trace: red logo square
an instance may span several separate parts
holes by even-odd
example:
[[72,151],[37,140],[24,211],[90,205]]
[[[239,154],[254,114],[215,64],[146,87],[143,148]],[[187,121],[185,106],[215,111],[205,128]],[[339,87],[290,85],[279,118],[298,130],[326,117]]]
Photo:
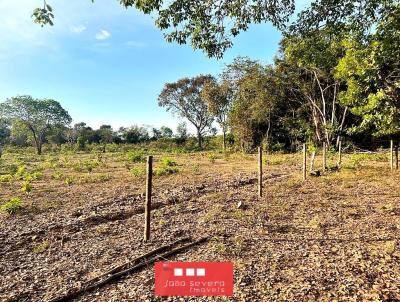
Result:
[[233,262],[224,262],[220,263],[214,262],[159,262],[155,264],[155,296],[233,296]]

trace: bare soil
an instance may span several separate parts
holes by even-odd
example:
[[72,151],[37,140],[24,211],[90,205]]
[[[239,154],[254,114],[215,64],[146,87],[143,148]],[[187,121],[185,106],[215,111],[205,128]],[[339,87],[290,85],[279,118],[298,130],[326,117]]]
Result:
[[[169,259],[175,261],[231,261],[235,263],[234,298],[154,298],[154,274],[152,266],[79,297],[73,301],[352,301],[400,301],[400,199],[399,172],[390,173],[387,162],[370,160],[356,167],[344,165],[341,171],[323,173],[321,177],[310,178],[304,183],[301,179],[301,155],[271,155],[264,166],[264,198],[257,197],[257,169],[256,156],[217,155],[215,159],[201,153],[170,156],[177,161],[179,170],[177,174],[154,177],[151,241],[143,242],[144,177],[132,177],[125,164],[117,155],[108,152],[103,159],[104,165],[97,167],[90,174],[108,173],[111,179],[101,182],[68,184],[52,177],[53,169],[44,170],[44,179],[32,182],[33,190],[28,195],[20,192],[21,182],[1,183],[1,201],[14,196],[21,196],[25,206],[21,213],[14,215],[0,214],[0,301],[46,301],[83,284],[94,277],[162,245],[190,235],[194,239],[210,235],[209,241]],[[88,156],[83,154],[68,156],[67,161],[81,161]],[[59,168],[65,174],[78,175],[69,168]],[[30,160],[30,165],[37,165],[40,160]],[[245,208],[236,208],[240,201],[244,204]]]

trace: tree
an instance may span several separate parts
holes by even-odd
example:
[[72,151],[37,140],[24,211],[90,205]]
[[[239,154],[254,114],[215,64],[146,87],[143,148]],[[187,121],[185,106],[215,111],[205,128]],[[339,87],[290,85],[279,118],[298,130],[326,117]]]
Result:
[[5,143],[9,140],[11,133],[10,127],[9,123],[5,120],[4,119],[0,119],[0,157],[1,159],[3,147]]
[[16,122],[22,125],[32,134],[35,145],[39,156],[42,152],[42,147],[47,133],[54,127],[68,126],[72,120],[70,116],[66,110],[62,108],[60,104],[56,101],[51,99],[35,99],[30,96],[18,96],[9,99],[0,105],[0,112],[2,117],[13,122]]
[[176,130],[176,135],[175,137],[178,144],[181,144],[187,141],[188,135],[187,126],[185,122],[181,122],[183,123],[179,123]]
[[361,118],[361,122],[350,129],[351,133],[355,133],[370,130],[373,136],[380,137],[385,136],[400,137],[400,5],[396,10],[386,16],[379,24],[375,32],[366,40],[361,40],[356,35],[342,41],[346,51],[346,55],[341,59],[335,71],[335,76],[339,79],[344,79],[346,83],[347,89],[340,94],[340,102],[349,107],[352,113]]
[[147,141],[149,140],[149,134],[146,128],[137,126],[133,126],[129,128],[120,128],[119,132],[124,141],[127,143],[135,144]]
[[314,132],[314,137],[311,137],[312,141],[319,143],[325,142],[329,146],[335,138],[337,143],[344,124],[348,109],[339,107],[338,96],[341,88],[339,80],[335,79],[333,72],[344,52],[341,42],[342,32],[331,32],[327,30],[316,30],[306,38],[298,35],[285,37],[281,43],[283,56],[280,64],[286,69],[287,79],[287,89],[292,90],[297,96],[306,106]]
[[172,138],[173,136],[173,132],[171,128],[164,126],[163,125],[160,129],[161,135],[161,137],[166,138]]
[[206,83],[213,79],[211,75],[202,75],[192,78],[184,78],[174,83],[166,83],[158,99],[160,107],[165,107],[167,111],[171,111],[186,119],[197,129],[198,148],[202,148],[202,142],[204,134],[211,128],[213,121],[213,117],[209,114],[208,107],[202,96],[202,91]]
[[[180,44],[185,44],[189,42],[196,49],[202,49],[211,57],[221,57],[226,49],[232,46],[232,37],[237,36],[241,31],[246,31],[251,23],[272,22],[273,25],[279,28],[283,28],[289,17],[294,11],[294,0],[222,0],[208,1],[186,0],[174,0],[166,2],[161,0],[120,0],[120,2],[125,8],[134,7],[146,14],[150,14],[156,16],[155,21],[155,25],[161,30],[165,32],[165,39],[169,42],[176,42]],[[52,7],[44,1],[43,8],[36,8],[33,14],[34,20],[42,26],[46,24],[52,25],[54,16]]]
[[98,131],[97,131],[100,137],[100,142],[104,144],[111,143],[113,142],[114,136],[112,126],[108,125],[101,125]]
[[221,129],[223,134],[223,150],[226,150],[226,135],[228,128],[228,115],[231,109],[233,100],[233,91],[230,84],[227,80],[223,80],[220,84],[214,78],[204,85],[202,93],[202,97],[207,103],[209,111],[215,118]]
[[298,15],[298,19],[289,27],[289,32],[300,34],[306,37],[309,33],[323,28],[335,31],[346,29],[346,31],[361,34],[368,34],[380,21],[382,17],[392,12],[398,4],[398,0],[391,1],[383,0],[314,0],[309,7],[304,10]]
[[230,126],[233,132],[242,142],[242,148],[247,149],[260,145],[264,139],[269,147],[273,124],[272,126],[275,113],[276,102],[278,102],[277,92],[280,90],[276,88],[275,80],[276,78],[273,66],[264,66],[258,64],[246,69],[247,71],[243,74],[241,79],[237,81],[237,91],[229,117]]

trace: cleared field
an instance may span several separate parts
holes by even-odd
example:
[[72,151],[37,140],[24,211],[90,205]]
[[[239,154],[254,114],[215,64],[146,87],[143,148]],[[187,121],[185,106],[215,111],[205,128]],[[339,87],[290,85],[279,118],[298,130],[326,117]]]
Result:
[[[46,154],[40,157],[24,150],[18,154],[4,153],[1,165],[1,201],[5,202],[15,197],[22,199],[22,207],[14,214],[1,213],[0,222],[0,301],[47,301],[111,269],[160,246],[188,236],[194,239],[209,235],[210,240],[169,259],[181,261],[235,261],[235,294],[231,301],[398,301],[400,297],[400,199],[399,172],[390,172],[387,154],[344,154],[342,169],[302,181],[301,166],[301,154],[279,155],[265,155],[264,174],[264,197],[257,198],[257,155],[213,153],[167,154],[151,152],[156,158],[153,194],[152,231],[150,242],[143,243],[143,212],[145,183],[143,158],[149,152],[128,150],[123,152]],[[152,266],[78,297],[75,301],[141,301],[180,300],[153,298],[154,276]],[[329,165],[333,165],[336,159],[334,154],[329,154]],[[187,298],[194,301],[212,300],[205,298]],[[317,157],[316,166],[321,166],[321,158]],[[245,207],[236,207],[241,200]]]

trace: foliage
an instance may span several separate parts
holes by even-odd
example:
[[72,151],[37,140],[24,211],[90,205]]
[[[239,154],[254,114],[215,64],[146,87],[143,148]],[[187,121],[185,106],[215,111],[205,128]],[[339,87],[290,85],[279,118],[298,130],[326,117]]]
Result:
[[13,198],[12,198],[7,202],[3,204],[0,206],[0,210],[7,213],[11,215],[18,213],[22,208],[22,202],[20,198],[15,197]]
[[30,96],[16,96],[0,104],[0,115],[7,120],[15,122],[24,127],[32,134],[38,154],[40,155],[42,151],[42,147],[45,140],[46,135],[52,127],[58,127],[68,125],[72,120],[67,111],[61,107],[59,103],[51,99],[35,99]]
[[201,75],[193,78],[183,78],[174,83],[166,83],[158,99],[159,106],[165,107],[167,111],[171,111],[183,118],[185,118],[196,128],[199,148],[202,148],[202,142],[204,134],[212,127],[213,117],[209,114],[207,105],[202,98],[202,91],[205,84],[213,79],[210,75]]
[[399,102],[400,96],[400,68],[399,64],[400,58],[400,6],[394,12],[388,15],[379,23],[376,31],[365,43],[354,36],[343,41],[343,44],[346,50],[346,55],[340,61],[335,70],[337,78],[346,80],[347,89],[340,94],[340,101],[351,108],[351,112],[361,118],[361,123],[352,127],[349,133],[356,133],[372,129],[372,135],[379,137],[384,136],[400,136],[400,106]]
[[141,151],[131,151],[127,153],[126,156],[127,161],[133,163],[141,163],[146,161],[146,154]]
[[21,187],[21,191],[24,193],[30,193],[32,190],[32,186],[29,181],[25,181],[22,185]]

